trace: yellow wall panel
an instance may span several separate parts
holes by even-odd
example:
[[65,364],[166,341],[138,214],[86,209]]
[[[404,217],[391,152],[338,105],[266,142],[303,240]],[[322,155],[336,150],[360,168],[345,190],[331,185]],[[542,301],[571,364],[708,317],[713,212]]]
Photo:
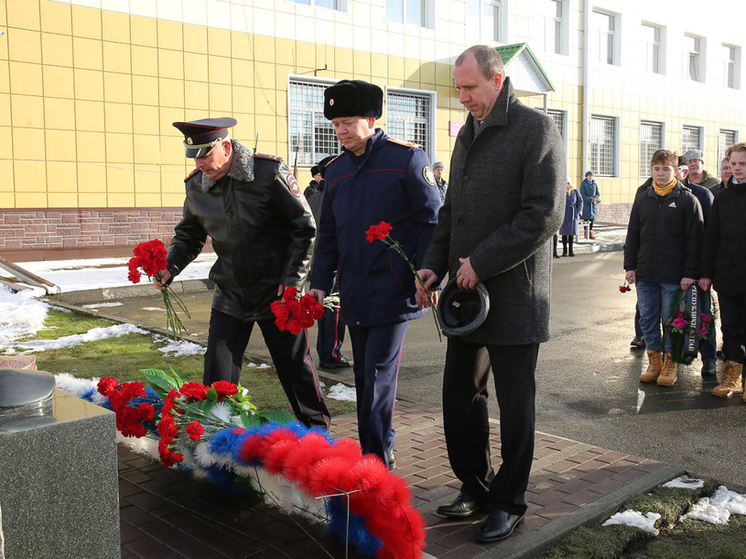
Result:
[[[106,162],[109,164],[114,164],[131,165],[133,160],[133,137],[131,134],[109,133],[105,133],[106,155]],[[111,188],[111,183],[108,187]],[[109,177],[107,172],[107,178]]]
[[230,86],[210,83],[209,86],[209,106],[211,114],[219,113],[229,115],[232,111],[232,90]]
[[355,76],[371,76],[371,53],[358,51],[353,51],[353,71]]
[[[135,189],[135,193],[160,193],[161,170],[159,165],[148,165],[139,163],[134,171]],[[136,139],[136,154],[137,152],[137,137]],[[158,148],[156,143],[156,153]]]
[[[80,162],[77,164],[78,178],[78,192],[95,193],[105,195],[106,189],[106,167],[103,165]],[[96,205],[94,204],[88,204],[88,208]],[[100,206],[105,206],[105,198],[104,201]]]
[[157,34],[158,46],[163,49],[174,49],[180,52],[183,50],[183,39],[182,35],[183,31],[183,27],[182,23],[165,20],[157,20]]
[[144,193],[135,193],[135,207],[161,207],[161,198],[160,194]]
[[105,72],[103,76],[104,78],[104,99],[109,102],[128,103],[132,103],[132,83],[131,76],[127,74],[111,73]]
[[40,3],[40,10],[41,30],[44,32],[70,35],[72,31],[72,12],[70,4],[42,0]]
[[103,37],[108,41],[126,43],[129,47],[130,37],[130,16],[127,14],[105,10],[101,10],[102,19]]
[[211,27],[207,29],[207,53],[213,56],[231,57],[231,40],[230,31]]
[[292,66],[296,66],[297,62],[297,58],[298,44],[294,41],[283,39],[276,39],[275,44],[275,63]]
[[42,60],[45,65],[57,65],[67,67],[72,67],[73,63],[73,56],[72,37],[68,36],[47,33],[43,33],[41,38],[42,52]]
[[[134,201],[135,199],[134,193],[113,193],[111,192],[107,194],[107,207],[112,208],[130,208],[134,207],[135,203]],[[109,176],[109,181],[112,182],[112,180]]]
[[[103,132],[76,131],[76,136],[77,152],[78,150],[77,159],[80,162],[88,162],[96,164],[106,162],[106,149],[105,136]],[[87,176],[91,172],[88,167],[96,167],[96,165],[79,165],[79,176]],[[105,182],[102,182],[100,188],[105,188]]]
[[41,65],[9,61],[10,92],[14,93],[34,95],[43,95]]
[[5,93],[9,93],[10,91],[9,68],[7,63],[0,63],[0,92]]
[[104,129],[104,116],[103,103],[79,100],[75,102],[75,110],[76,130],[81,131],[87,131],[102,132]]
[[157,30],[156,19],[132,15],[130,18],[131,40],[133,45],[139,45],[151,47],[157,47]]
[[159,97],[161,106],[172,107],[184,107],[184,82],[181,80],[168,79],[162,78],[158,80],[159,86]]
[[133,97],[133,104],[152,105],[158,105],[158,79],[154,77],[132,75]]
[[152,134],[156,135],[159,133],[158,116],[158,108],[154,106],[140,105],[133,105],[133,130],[135,134]]
[[[47,175],[49,178],[49,192],[61,193],[63,192],[72,198],[72,205],[77,204],[77,164],[73,161],[64,161],[60,162],[50,161],[47,164]],[[54,207],[59,204],[53,204]]]
[[[179,139],[179,141],[183,141],[183,136],[180,131],[173,126],[173,122],[182,122],[190,120],[194,120],[185,118],[185,112],[183,108],[159,107],[160,136],[164,136],[164,140],[169,141],[169,137],[174,137]],[[201,116],[194,118],[206,118],[210,115],[204,114],[200,111]]]
[[254,89],[246,87],[233,87],[233,104],[234,112],[251,113],[254,111]]
[[139,135],[134,137],[134,161],[136,166],[140,164],[159,164],[161,160],[159,138],[156,136]]
[[[8,158],[12,157],[12,127],[0,127],[0,145],[7,146],[7,153],[6,157]],[[4,173],[1,175],[9,178],[8,183],[12,184],[12,179],[13,173],[12,166],[13,162],[9,159],[0,160],[0,173]],[[0,180],[0,190],[7,190],[7,184],[1,184],[4,182]]]
[[101,39],[102,33],[101,10],[72,5],[72,25],[73,35],[80,37],[84,37],[94,39]]
[[37,197],[44,198],[43,194],[39,196],[39,193],[44,193],[46,189],[46,169],[44,161],[14,161],[14,177],[16,192],[30,193],[29,192],[37,193]]
[[91,70],[103,70],[103,58],[102,43],[100,40],[77,37],[73,37],[73,57],[75,68],[83,68]]
[[74,73],[75,93],[77,99],[99,101],[103,101],[103,73],[99,71],[75,68]]
[[124,103],[104,103],[105,127],[107,132],[132,133],[132,105]]
[[244,60],[240,60],[232,59],[232,84],[235,86],[247,86],[252,87],[254,84],[254,73],[253,75],[254,67],[253,62]]
[[47,129],[58,129],[75,130],[75,102],[71,99],[56,99],[47,97],[44,100],[45,125]]
[[182,205],[184,200],[184,195],[164,193],[161,197],[163,207],[178,207]]
[[44,96],[50,97],[74,99],[74,76],[73,69],[68,67],[54,66],[46,66],[42,66],[43,74]]
[[266,62],[274,62],[275,56],[275,41],[273,37],[269,37],[256,35],[254,37],[254,48],[255,60]]
[[184,25],[184,51],[194,53],[207,54],[208,50],[207,43],[207,26]]
[[13,155],[16,160],[39,160],[43,161],[45,159],[44,138],[44,131],[40,129],[21,128],[13,127]]
[[106,193],[78,193],[78,201],[79,207],[84,208],[91,208],[106,207]]
[[11,208],[16,208],[15,203],[15,194],[11,192],[4,192],[0,191],[0,207],[12,209]]
[[[183,143],[184,136],[180,134],[180,137],[163,137],[159,138],[161,163],[167,165],[183,165],[185,160],[185,147]],[[190,165],[193,165],[193,160],[190,158]]]
[[234,59],[251,60],[254,58],[253,53],[253,37],[247,33],[235,32],[231,32],[231,54]]
[[207,110],[209,104],[208,99],[209,95],[208,84],[203,82],[184,81],[185,95],[185,107],[189,109]]
[[47,195],[48,207],[53,208],[74,208],[78,207],[78,197],[76,192],[71,192],[61,193],[51,192]]
[[0,93],[0,127],[6,127],[12,125],[11,116],[11,108],[10,95],[6,93]]
[[113,43],[109,41],[105,41],[103,45],[104,59],[104,70],[108,72],[119,72],[128,74],[132,72],[132,59],[130,55],[130,46],[119,43]]
[[205,54],[184,52],[184,76],[186,80],[208,82],[208,56]]
[[160,77],[183,79],[184,77],[184,58],[182,52],[170,50],[161,49],[158,51],[159,55],[159,69]]
[[297,43],[296,60],[298,72],[305,72],[319,68],[316,63],[316,48],[314,44],[304,43]]
[[47,195],[44,193],[28,193],[18,192],[15,196],[17,208],[44,208],[49,207],[47,201]]
[[193,159],[184,159],[182,150],[182,159],[181,164],[161,165],[160,181],[162,196],[167,194],[172,196],[170,203],[163,202],[163,206],[179,207],[183,205],[185,197],[185,179],[195,168]]
[[31,1],[27,0],[6,0],[7,20],[7,27],[20,28],[40,31],[40,21],[39,2],[36,0]]
[[16,95],[11,95],[11,111],[12,123],[14,127],[43,128],[44,124],[43,97]]
[[7,40],[9,59],[18,61],[37,63],[41,63],[41,36],[40,32],[21,29],[13,29],[11,32],[7,33],[3,39]]
[[399,85],[403,81],[405,76],[404,63],[404,59],[397,56],[388,56],[388,75],[386,76],[390,85]]
[[[266,146],[270,143],[274,143],[276,140],[276,120],[273,116],[265,115],[257,115],[255,119],[256,126],[256,130],[259,134],[260,144]],[[263,152],[263,148],[258,151],[266,153],[274,153],[272,152]]]
[[420,78],[423,88],[426,87],[430,90],[436,83],[436,79],[435,77],[436,73],[435,68],[436,64],[432,62],[421,64],[420,69]]
[[139,46],[133,45],[131,50],[132,62],[132,73],[137,75],[156,76],[158,75],[158,62],[157,49],[149,47]]
[[341,48],[334,49],[334,70],[338,77],[345,77],[352,76],[353,72],[353,61],[352,50]]
[[275,89],[275,82],[274,84],[275,77],[274,66],[275,65],[261,62],[257,62],[254,66],[255,74],[255,87],[262,89]]
[[[238,110],[233,112],[233,118],[237,119],[237,124],[232,131],[232,135],[253,150],[256,140],[256,129],[254,121],[255,117],[253,112],[250,114],[238,112],[242,110],[249,111],[249,110],[253,111],[253,108],[245,108],[237,107]],[[261,144],[261,137],[260,139],[260,146]]]
[[[130,194],[130,195],[134,193],[134,173],[132,169],[114,166],[108,166],[106,170],[107,178],[107,192],[110,197],[112,193]],[[118,207],[122,204],[114,204]],[[110,206],[111,204],[111,198],[109,198]]]
[[374,77],[385,78],[388,74],[388,56],[376,53],[371,53],[372,69],[372,74]]
[[47,130],[45,135],[46,137],[46,156],[48,160],[74,162],[76,159],[76,142],[75,132],[64,130]]
[[226,57],[210,56],[208,61],[209,67],[208,81],[211,83],[226,84],[231,84],[231,59]]

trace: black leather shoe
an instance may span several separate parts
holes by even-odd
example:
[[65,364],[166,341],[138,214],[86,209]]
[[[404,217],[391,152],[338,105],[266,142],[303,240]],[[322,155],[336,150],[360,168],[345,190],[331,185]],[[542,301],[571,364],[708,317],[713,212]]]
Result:
[[489,543],[499,541],[508,538],[514,531],[519,526],[524,522],[524,515],[511,514],[502,510],[494,509],[479,530],[475,538],[480,542]]
[[644,339],[644,336],[640,335],[636,335],[630,343],[631,346],[639,348],[645,348],[646,346]]
[[321,362],[320,367],[324,369],[330,369],[347,368],[351,367],[351,363],[344,357],[340,357],[338,361],[326,363],[327,362]]
[[711,376],[716,375],[716,362],[704,362],[701,371],[701,376]]
[[438,515],[457,518],[466,517],[486,508],[489,506],[489,500],[486,494],[480,497],[476,497],[466,492],[462,491],[454,502],[448,505],[438,506],[437,513]]

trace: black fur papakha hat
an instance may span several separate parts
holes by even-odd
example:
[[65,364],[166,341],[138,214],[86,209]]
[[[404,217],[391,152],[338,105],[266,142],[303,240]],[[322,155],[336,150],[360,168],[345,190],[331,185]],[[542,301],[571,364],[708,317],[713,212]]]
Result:
[[473,331],[483,323],[487,316],[490,306],[489,296],[486,288],[482,282],[478,282],[474,291],[461,291],[454,278],[444,287],[437,304],[437,315],[443,334],[450,336],[458,336],[467,334]]
[[348,117],[352,116],[381,118],[382,112],[383,92],[381,88],[373,84],[360,80],[343,80],[326,89],[324,93],[324,116],[329,120],[339,117]]

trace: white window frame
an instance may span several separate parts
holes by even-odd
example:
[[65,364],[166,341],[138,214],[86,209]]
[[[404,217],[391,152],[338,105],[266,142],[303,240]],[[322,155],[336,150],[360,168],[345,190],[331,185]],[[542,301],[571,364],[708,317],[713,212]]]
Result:
[[665,63],[666,55],[666,27],[654,23],[643,21],[642,26],[652,30],[654,35],[658,32],[658,40],[653,39],[652,44],[649,40],[643,44],[646,69],[649,73],[659,74],[662,75],[666,73]]
[[[638,169],[640,178],[646,178],[650,176],[650,165],[653,153],[659,149],[665,149],[666,145],[665,146],[666,131],[665,122],[646,119],[642,119],[640,123],[639,154],[639,162]],[[660,142],[650,154],[648,149],[643,149],[647,144],[643,142],[642,133],[644,126],[652,126],[659,127],[660,133]]]
[[[706,38],[686,32],[685,37],[684,60],[684,76],[687,81],[698,83],[706,83]],[[694,44],[689,44],[691,40]]]
[[[718,136],[718,150],[717,173],[720,179],[720,165],[722,161],[725,157],[725,152],[729,146],[739,142],[739,131],[734,129],[730,129],[720,128]],[[733,142],[724,142],[724,133],[733,133]]]
[[[592,113],[591,116],[589,136],[589,159],[590,169],[596,176],[614,178],[619,178],[621,165],[621,135],[621,120],[619,116],[615,115],[599,113]],[[593,130],[593,123],[600,120],[613,121],[613,152],[612,156],[613,162],[613,168],[611,173],[606,173],[607,169],[601,169],[598,163],[594,163]]]
[[[491,43],[506,43],[508,35],[508,28],[507,24],[509,12],[508,5],[509,0],[465,0],[467,29],[472,29],[475,24],[478,26],[480,40]],[[487,24],[484,11],[487,6],[497,7],[498,14],[497,37],[492,33],[488,33],[486,29]],[[476,7],[478,14],[471,13]]]
[[[592,47],[598,54],[597,62],[600,63],[618,66],[621,62],[621,33],[622,19],[621,14],[594,7],[591,13],[609,17],[609,22],[613,22],[613,29],[609,28],[601,29],[592,25],[592,39],[591,43]],[[608,51],[611,45],[612,52],[610,57]],[[606,59],[599,58],[605,53]],[[606,46],[602,49],[602,41]]]
[[[348,0],[286,0],[286,3],[308,6],[313,8],[326,9],[333,11],[343,12],[347,13],[347,6]],[[323,4],[331,1],[337,7],[329,7]]]
[[725,64],[724,73],[724,86],[731,89],[740,90],[741,47],[734,45],[724,43],[722,45],[726,52],[724,63]]
[[[569,35],[568,31],[569,9],[569,0],[537,0],[534,5],[536,6],[540,3],[545,6],[550,6],[549,2],[555,4],[555,13],[550,18],[548,13],[535,13],[534,18],[534,24],[535,28],[534,33],[536,42],[544,52],[548,52],[563,55],[568,55],[569,49]],[[556,15],[557,7],[559,7],[560,15]],[[553,36],[555,41],[550,41]],[[554,33],[550,32],[550,26]]]
[[[704,139],[704,127],[697,125],[684,123],[682,126],[682,139],[681,152],[682,154],[691,149],[695,149],[703,151]],[[685,143],[685,131],[696,131],[697,139],[696,144],[691,142]]]
[[[317,150],[298,152],[298,166],[313,166],[326,156],[340,154],[341,146],[331,124],[323,115],[323,93],[324,89],[335,84],[337,80],[332,80],[301,75],[288,74],[287,88],[288,156],[289,160],[288,164],[292,166],[296,158],[296,149],[298,145],[298,140],[295,128],[295,111],[291,104],[291,90],[294,85],[303,85],[318,88],[321,93],[321,105],[315,108],[308,107],[308,103],[303,103],[302,113],[310,113],[320,118],[314,122],[327,123],[331,128],[332,142],[336,147],[331,150]],[[316,132],[311,132],[311,143],[313,148],[316,144]],[[308,130],[304,126],[302,130]]]
[[[557,120],[551,115],[561,115],[562,123],[562,128],[558,126],[565,149],[565,153],[569,153],[568,147],[569,147],[568,133],[569,119],[569,112],[567,109],[548,107],[546,113],[556,124]],[[535,105],[534,109],[540,112],[544,113],[544,105]]]
[[389,101],[389,95],[401,95],[408,96],[425,97],[429,98],[429,114],[420,120],[427,126],[426,139],[428,145],[421,146],[432,162],[434,161],[437,153],[437,130],[435,124],[437,121],[436,113],[437,105],[437,92],[430,90],[424,90],[408,88],[401,88],[386,86],[385,91],[385,108],[386,130],[388,135],[421,144],[414,139],[403,137],[392,132],[392,123],[393,115],[390,114],[390,109],[392,105]]
[[[421,28],[434,29],[434,0],[385,0],[385,21],[388,23],[394,23]],[[410,3],[414,5],[419,4],[425,13],[420,13],[420,22],[414,23],[408,20],[408,12],[407,8]],[[395,9],[394,3],[401,4],[401,13],[397,13],[393,18],[392,15]]]

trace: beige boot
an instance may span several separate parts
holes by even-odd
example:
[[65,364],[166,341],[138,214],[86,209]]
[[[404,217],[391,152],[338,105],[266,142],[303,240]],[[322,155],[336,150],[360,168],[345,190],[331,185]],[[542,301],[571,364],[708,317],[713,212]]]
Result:
[[649,363],[647,370],[640,376],[640,382],[655,382],[661,373],[663,364],[662,361],[662,355],[660,351],[650,350],[646,351]]
[[671,353],[666,353],[662,371],[657,380],[657,384],[661,386],[671,386],[677,381],[677,373],[678,363],[673,362]]
[[723,381],[720,385],[713,389],[712,394],[719,397],[728,397],[734,394],[742,391],[742,371],[743,365],[734,361],[727,360],[725,364],[725,377]]

